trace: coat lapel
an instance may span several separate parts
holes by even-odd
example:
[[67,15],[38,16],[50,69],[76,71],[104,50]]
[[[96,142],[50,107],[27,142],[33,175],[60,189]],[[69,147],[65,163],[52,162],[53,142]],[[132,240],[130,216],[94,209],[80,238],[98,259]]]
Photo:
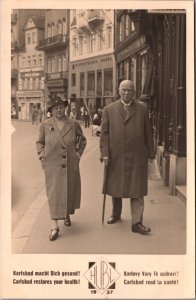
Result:
[[67,136],[67,133],[71,130],[72,126],[72,121],[71,123],[70,119],[66,119],[65,123],[61,131],[62,139],[66,134]]
[[124,108],[120,100],[119,99],[118,108],[119,113],[121,116],[123,121],[125,121],[126,117],[126,113]]
[[62,135],[55,122],[54,123],[54,119],[51,119],[51,122],[49,124],[49,131],[50,129],[52,133],[58,141],[64,148],[65,146],[65,144],[63,140]]
[[132,117],[135,113],[135,106],[133,101],[130,105],[129,112],[128,110],[128,115],[126,117],[125,122],[127,122],[131,117],[132,119]]

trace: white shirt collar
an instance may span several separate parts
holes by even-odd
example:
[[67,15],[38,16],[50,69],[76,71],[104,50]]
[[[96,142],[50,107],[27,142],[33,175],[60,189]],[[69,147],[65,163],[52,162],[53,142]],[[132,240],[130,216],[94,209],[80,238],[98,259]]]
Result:
[[126,103],[121,99],[122,104],[125,106],[130,106],[130,104],[134,101],[132,100],[128,103]]

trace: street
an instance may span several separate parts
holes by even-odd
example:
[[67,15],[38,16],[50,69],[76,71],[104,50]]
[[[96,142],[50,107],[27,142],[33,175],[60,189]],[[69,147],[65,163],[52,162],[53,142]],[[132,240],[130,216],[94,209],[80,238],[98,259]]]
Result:
[[107,220],[111,213],[111,197],[107,196],[106,202],[105,221],[103,227],[101,224],[102,206],[103,196],[101,192],[103,179],[103,165],[99,160],[99,137],[92,136],[90,127],[86,129],[82,126],[83,131],[87,139],[87,146],[81,160],[80,167],[82,187],[82,193],[81,208],[71,217],[72,223],[72,227],[65,227],[62,220],[59,222],[60,232],[58,239],[53,242],[49,241],[50,225],[50,219],[44,185],[44,175],[36,154],[35,143],[38,132],[38,126],[25,122],[12,121],[17,131],[13,134],[12,143],[12,179],[13,183],[12,192],[12,204],[13,236],[12,243],[13,252],[18,253],[63,253],[84,254],[92,253],[125,254],[184,254],[186,251],[186,208],[184,203],[176,196],[169,195],[168,188],[164,186],[161,180],[149,180],[149,193],[145,200],[144,225],[151,227],[152,233],[148,236],[139,235],[131,232],[131,224],[129,199],[123,199],[123,207],[122,220],[116,224],[108,225]]

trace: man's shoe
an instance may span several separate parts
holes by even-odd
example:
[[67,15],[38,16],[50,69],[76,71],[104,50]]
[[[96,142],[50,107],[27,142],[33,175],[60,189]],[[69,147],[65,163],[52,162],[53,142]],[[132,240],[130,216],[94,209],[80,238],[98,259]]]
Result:
[[69,227],[70,225],[71,227],[71,220],[69,214],[64,220],[64,225]]
[[53,229],[51,229],[51,233],[49,237],[50,241],[53,241],[57,239],[58,237],[59,231],[59,227]]
[[117,222],[122,218],[120,217],[113,217],[113,216],[106,222],[109,224],[113,224]]
[[144,225],[140,222],[138,223],[137,223],[133,225],[132,226],[132,232],[137,233],[143,234],[147,234],[151,232],[151,229],[148,227],[142,226]]

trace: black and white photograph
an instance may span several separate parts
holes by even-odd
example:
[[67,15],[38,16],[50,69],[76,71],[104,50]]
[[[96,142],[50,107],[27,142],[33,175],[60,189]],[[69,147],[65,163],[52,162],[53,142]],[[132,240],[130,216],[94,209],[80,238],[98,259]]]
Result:
[[162,5],[152,1],[122,1],[122,6],[117,0],[97,3],[85,1],[56,1],[56,4],[49,1],[30,2],[3,0],[2,4],[3,18],[1,22],[1,54],[1,137],[2,141],[1,170],[2,197],[1,202],[1,257],[2,299],[13,298],[28,299],[32,298],[73,299],[130,299],[195,298],[194,232],[195,228],[194,208],[195,204],[194,163],[194,1],[160,1]]

